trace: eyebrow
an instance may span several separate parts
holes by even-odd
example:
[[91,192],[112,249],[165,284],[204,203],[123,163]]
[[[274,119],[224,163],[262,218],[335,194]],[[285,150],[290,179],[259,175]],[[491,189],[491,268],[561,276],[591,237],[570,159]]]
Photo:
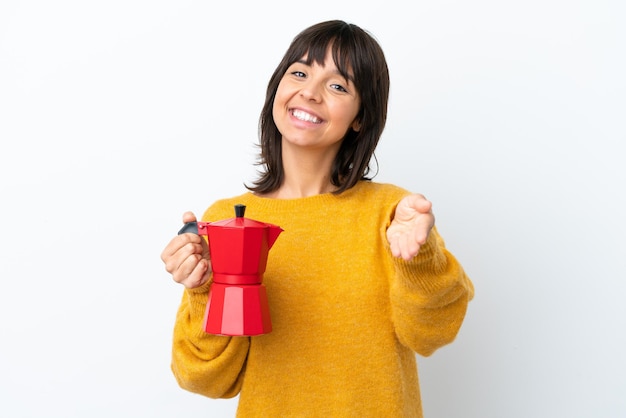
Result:
[[[335,70],[332,72],[339,76],[340,76],[350,83],[354,84],[355,82],[354,77],[350,75],[347,76],[347,77],[342,74],[336,66],[335,65]],[[306,62],[306,60],[301,58],[295,62],[304,65],[309,66],[311,65]]]

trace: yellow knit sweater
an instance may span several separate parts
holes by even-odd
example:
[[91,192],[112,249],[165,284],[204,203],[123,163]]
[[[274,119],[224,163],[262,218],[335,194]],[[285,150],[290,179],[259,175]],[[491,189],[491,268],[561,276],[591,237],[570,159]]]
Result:
[[385,232],[391,221],[396,204],[409,192],[393,185],[362,181],[341,195],[326,194],[291,200],[261,198],[251,193],[215,202],[204,214],[203,221],[215,221],[234,217],[234,204],[245,204],[247,218],[278,225],[284,230],[270,251],[263,282],[267,289],[273,328],[270,334],[252,337],[231,337],[210,335],[201,330],[210,285],[184,291],[174,328],[172,370],[181,388],[213,398],[226,398],[240,395],[237,417],[289,418],[294,417],[400,417],[422,417],[422,412],[415,353],[427,356],[440,347],[453,341],[465,316],[468,302],[473,297],[473,285],[458,262],[445,248],[435,228],[416,258],[408,262],[391,256]]

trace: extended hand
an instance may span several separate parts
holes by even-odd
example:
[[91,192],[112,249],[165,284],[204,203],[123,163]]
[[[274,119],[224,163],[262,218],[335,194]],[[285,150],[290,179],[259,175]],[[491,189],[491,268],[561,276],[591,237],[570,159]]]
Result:
[[397,206],[394,217],[391,224],[387,230],[387,236],[393,257],[400,257],[408,261],[418,254],[420,248],[427,240],[435,221],[432,211],[432,203],[426,199],[423,195],[417,194],[412,194],[402,199]]

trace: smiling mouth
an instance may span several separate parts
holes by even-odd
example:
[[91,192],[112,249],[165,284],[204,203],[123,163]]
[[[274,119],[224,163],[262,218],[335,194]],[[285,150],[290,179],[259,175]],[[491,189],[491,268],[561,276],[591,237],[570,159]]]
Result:
[[299,110],[295,109],[291,111],[292,116],[299,120],[308,122],[316,124],[321,124],[322,120],[308,113],[301,110]]

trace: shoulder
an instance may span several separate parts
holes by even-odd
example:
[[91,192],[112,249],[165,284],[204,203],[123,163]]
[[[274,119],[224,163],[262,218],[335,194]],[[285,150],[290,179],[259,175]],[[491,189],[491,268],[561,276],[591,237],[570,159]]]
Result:
[[243,194],[217,200],[210,205],[205,211],[202,220],[211,222],[224,219],[235,217],[235,205],[240,204],[246,205],[250,198],[251,193],[245,193]]
[[392,203],[394,204],[407,195],[411,194],[411,192],[399,186],[388,183],[381,183],[365,180],[360,182],[351,189],[345,193],[347,197],[352,197],[356,199],[373,200],[380,202]]
[[356,212],[363,214],[370,214],[367,216],[382,217],[385,219],[391,218],[399,202],[406,196],[412,194],[407,190],[397,185],[386,183],[380,183],[369,181],[362,181],[342,194],[341,199],[345,210]]

